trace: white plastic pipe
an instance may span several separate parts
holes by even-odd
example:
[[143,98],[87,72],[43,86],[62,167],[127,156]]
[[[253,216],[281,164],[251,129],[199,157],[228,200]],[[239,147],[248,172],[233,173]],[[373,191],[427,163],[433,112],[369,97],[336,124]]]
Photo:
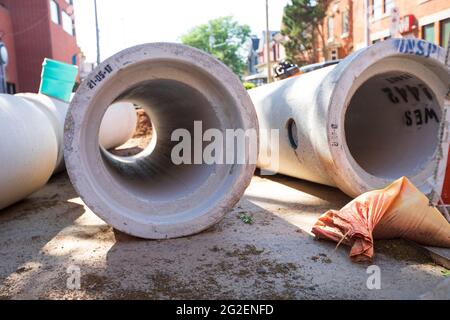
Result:
[[[27,93],[13,96],[4,94],[0,95],[0,163],[0,210],[26,197],[46,184],[51,175],[64,169],[63,152],[63,144],[64,121],[69,105],[62,101],[40,94]],[[121,145],[131,137],[136,127],[136,113],[133,105],[128,103],[112,105],[105,116],[99,136],[103,146],[107,149]]]
[[102,147],[108,150],[109,149],[123,145],[127,141],[132,137],[135,131],[137,122],[137,116],[134,105],[131,103],[123,102],[119,102],[113,104],[109,107],[102,120],[99,135],[99,142]]
[[[348,57],[339,64],[252,90],[249,93],[256,108],[261,129],[278,129],[280,133],[280,154],[279,163],[265,164],[261,162],[258,166],[291,176],[339,188],[352,197],[367,191],[383,187],[402,176],[406,176],[425,193],[429,194],[432,190],[440,192],[444,180],[448,146],[448,123],[444,117],[444,99],[450,83],[449,69],[445,64],[444,49],[419,39],[395,39],[375,44]],[[272,147],[265,139],[261,139],[261,154],[267,154]]]
[[[216,129],[224,133],[228,129],[254,130],[257,134],[257,119],[250,98],[239,80],[225,65],[206,53],[183,45],[163,43],[153,43],[127,49],[106,60],[93,71],[77,91],[66,119],[65,134],[65,156],[68,173],[77,192],[92,211],[115,228],[129,234],[144,238],[161,239],[185,236],[199,232],[218,222],[239,200],[252,178],[256,164],[220,163],[208,164],[176,164],[171,157],[173,147],[179,143],[170,139],[176,129],[185,129],[192,137],[196,136],[194,122],[201,121],[203,130]],[[115,101],[128,101],[143,107],[150,116],[157,136],[145,150],[133,157],[117,157],[99,147],[98,136],[101,120],[108,106]]]
[[58,140],[53,127],[47,115],[41,108],[37,108],[35,104],[26,99],[12,95],[0,94],[0,209],[10,205],[24,198],[44,186],[55,169],[58,157]]

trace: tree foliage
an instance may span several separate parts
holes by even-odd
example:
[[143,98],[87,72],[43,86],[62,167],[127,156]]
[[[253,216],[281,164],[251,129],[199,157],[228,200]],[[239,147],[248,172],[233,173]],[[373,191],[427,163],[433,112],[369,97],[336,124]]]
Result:
[[326,45],[321,26],[326,14],[327,0],[291,0],[291,3],[287,4],[284,10],[282,34],[289,38],[284,45],[286,49],[287,57],[299,65],[315,62],[317,62],[317,40],[322,41],[322,48],[324,51]]
[[251,31],[249,25],[241,25],[230,16],[210,20],[207,24],[203,24],[195,27],[186,34],[181,37],[182,43],[200,49],[213,55],[233,70],[237,75],[241,76],[245,68],[245,59],[243,51],[249,40]]

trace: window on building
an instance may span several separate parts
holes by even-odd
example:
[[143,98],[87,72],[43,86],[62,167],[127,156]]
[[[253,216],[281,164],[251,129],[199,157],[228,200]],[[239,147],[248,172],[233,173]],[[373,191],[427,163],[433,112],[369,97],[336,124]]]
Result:
[[344,11],[342,15],[342,31],[343,35],[348,35],[349,33],[349,13],[348,11]]
[[58,3],[54,0],[50,0],[50,11],[52,23],[53,22],[57,24],[60,24],[60,16],[59,11],[60,11]]
[[73,35],[74,35],[73,30],[73,23],[71,17],[64,11],[62,11],[62,22],[63,28],[68,34]]
[[395,6],[394,0],[385,0],[384,3],[384,12],[390,14],[392,10]]
[[383,14],[383,0],[372,0],[372,15],[374,19],[380,19]]
[[440,46],[446,48],[447,48],[449,42],[450,34],[450,18],[440,22]]
[[332,40],[334,37],[334,18],[332,17],[328,17],[327,23],[328,31],[328,40]]
[[422,28],[422,38],[427,41],[430,42],[434,43],[435,41],[435,30],[434,23],[430,23],[432,24],[424,25]]
[[338,50],[336,49],[332,49],[330,52],[330,60],[338,60]]

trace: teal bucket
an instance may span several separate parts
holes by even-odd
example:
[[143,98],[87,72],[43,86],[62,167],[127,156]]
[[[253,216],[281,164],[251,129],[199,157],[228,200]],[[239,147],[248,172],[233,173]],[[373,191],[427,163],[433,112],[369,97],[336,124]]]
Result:
[[41,82],[39,92],[48,96],[52,97],[68,102],[70,101],[70,97],[73,89],[78,72],[78,68],[77,66],[64,63],[50,59],[46,58],[43,63],[43,67],[41,77]]

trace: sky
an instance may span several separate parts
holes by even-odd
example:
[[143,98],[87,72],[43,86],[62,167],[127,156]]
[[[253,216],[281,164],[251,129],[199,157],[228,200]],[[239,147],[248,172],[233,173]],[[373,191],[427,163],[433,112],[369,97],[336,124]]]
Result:
[[[265,0],[117,0],[97,0],[100,31],[101,60],[103,60],[120,51],[131,46],[151,42],[180,42],[180,37],[194,27],[217,17],[231,15],[240,23],[250,25],[253,34],[260,36],[265,29]],[[94,8],[93,0],[74,0],[77,37],[78,44],[90,63],[96,61],[96,46]],[[280,30],[283,8],[291,0],[269,0],[269,26],[271,30]]]

